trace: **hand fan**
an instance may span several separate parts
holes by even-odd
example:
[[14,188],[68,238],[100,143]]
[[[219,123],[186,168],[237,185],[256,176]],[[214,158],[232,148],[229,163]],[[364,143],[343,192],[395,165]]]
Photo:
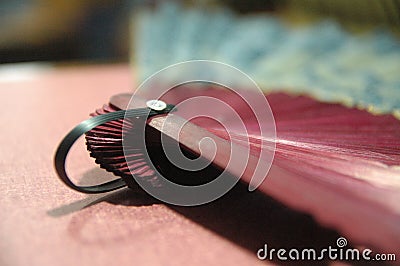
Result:
[[[282,93],[273,93],[266,95],[275,117],[277,130],[276,151],[272,168],[266,180],[261,184],[260,189],[267,194],[296,209],[310,213],[324,225],[335,228],[356,243],[365,245],[384,251],[398,253],[400,244],[400,122],[391,115],[374,115],[362,110],[345,107],[339,104],[322,103],[305,96],[295,96]],[[91,155],[101,167],[123,177],[130,187],[135,185],[126,164],[137,164],[137,173],[157,184],[157,179],[139,153],[125,161],[122,149],[122,120],[105,123],[86,134],[87,147]],[[151,153],[155,154],[156,165],[169,176],[176,175],[175,183],[190,179],[201,183],[210,181],[224,166],[224,162],[217,160],[207,169],[208,173],[189,176],[171,168],[165,158],[160,157],[159,144],[149,138]],[[221,125],[200,119],[191,121],[193,126],[181,129],[192,135],[194,131],[201,131],[203,135],[211,136],[218,143],[227,139],[227,135]],[[182,88],[173,91],[162,99],[169,103],[176,104],[186,99],[200,94],[223,99],[228,102],[227,96],[220,90],[211,88],[199,91]],[[127,105],[131,95],[123,94],[112,97],[109,103],[90,115],[95,116],[123,109]],[[179,140],[189,156],[196,156],[199,151],[189,141],[195,136]],[[162,128],[163,116],[148,119],[148,127],[153,134]],[[250,140],[253,152],[259,150],[257,135],[253,135]],[[230,131],[232,139],[228,140],[239,145],[243,136]],[[246,182],[250,182],[246,173],[241,178]],[[217,153],[223,154],[227,151],[222,147]],[[207,180],[198,180],[202,176],[208,176]],[[245,122],[253,123],[251,119]]]
[[[319,100],[330,102],[341,102],[347,105],[360,106],[378,112],[400,114],[400,99],[398,95],[400,84],[399,74],[400,64],[400,43],[398,37],[387,29],[378,27],[373,30],[361,32],[349,31],[336,21],[329,19],[297,24],[285,20],[276,13],[260,13],[245,15],[238,15],[227,8],[198,6],[189,8],[176,2],[162,1],[155,8],[140,10],[132,17],[133,24],[132,65],[139,84],[154,73],[167,66],[188,60],[202,59],[219,61],[236,67],[250,76],[264,90],[273,91],[284,88],[286,92],[307,94]],[[312,3],[299,3],[299,7],[317,5],[315,1]],[[360,12],[361,3],[354,11]],[[331,5],[342,6],[336,1]],[[310,10],[321,10],[320,8]]]

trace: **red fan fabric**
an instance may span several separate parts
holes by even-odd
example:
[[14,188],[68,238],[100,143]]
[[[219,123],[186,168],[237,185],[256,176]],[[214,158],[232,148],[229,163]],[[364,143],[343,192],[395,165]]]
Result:
[[[391,115],[374,115],[366,111],[337,104],[320,102],[306,96],[296,96],[283,93],[271,93],[266,95],[274,115],[277,135],[275,157],[270,173],[259,189],[291,207],[311,214],[323,224],[336,229],[355,243],[374,248],[378,251],[392,252],[399,255],[400,245],[400,121]],[[99,164],[105,169],[128,179],[130,174],[122,149],[122,119],[96,128],[86,135],[88,149]],[[242,104],[222,90],[211,88],[204,90],[192,90],[182,88],[164,96],[163,100],[175,104],[192,97],[200,95],[216,97],[236,106]],[[240,144],[243,138],[242,133],[230,132],[230,139],[222,126],[205,119],[196,119],[192,122],[218,136]],[[118,110],[127,106],[131,95],[125,94],[115,98],[91,115],[97,115]],[[257,126],[252,124],[257,122],[249,116],[245,121],[249,134],[252,151],[260,150]],[[133,159],[129,158],[127,163],[137,163],[137,174],[144,176],[152,176],[152,171],[140,157]],[[201,106],[193,106],[191,111],[195,114]]]

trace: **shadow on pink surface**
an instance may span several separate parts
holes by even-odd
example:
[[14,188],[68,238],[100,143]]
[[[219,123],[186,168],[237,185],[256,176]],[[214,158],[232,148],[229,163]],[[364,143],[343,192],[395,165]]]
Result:
[[[145,206],[155,206],[166,207],[170,210],[223,237],[233,243],[248,250],[256,256],[257,251],[266,244],[271,248],[284,248],[288,250],[292,248],[313,248],[318,251],[329,246],[336,247],[336,241],[340,236],[338,232],[322,227],[309,215],[290,209],[271,198],[258,191],[249,193],[245,184],[239,182],[232,190],[218,200],[205,205],[194,207],[179,207],[165,204],[150,196],[140,189],[124,189],[105,195],[92,196],[48,211],[48,215],[56,218],[71,214],[73,215],[68,229],[74,239],[85,244],[104,245],[111,245],[116,242],[129,242],[132,237],[146,237],[146,230],[155,230],[160,225],[153,221],[143,221],[140,230],[136,231],[128,228],[119,230],[117,234],[110,234],[91,236],[85,233],[85,226],[96,216],[100,215],[101,211],[116,212],[115,216],[121,215],[121,209],[111,205],[123,206],[131,208],[139,208]],[[280,261],[275,257],[273,263],[285,265],[329,265],[333,261]],[[95,180],[99,173],[99,169],[94,169],[84,174],[84,179]],[[98,206],[102,203],[109,203],[112,207],[105,210]],[[354,265],[365,265],[365,261],[350,261]],[[143,217],[138,216],[134,218],[141,220]],[[111,221],[109,226],[113,226],[113,221]],[[386,265],[382,263],[378,265]]]

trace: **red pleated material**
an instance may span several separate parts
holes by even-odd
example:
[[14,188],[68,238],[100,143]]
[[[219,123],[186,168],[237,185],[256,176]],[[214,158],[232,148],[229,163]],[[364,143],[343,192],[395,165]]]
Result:
[[[272,168],[268,176],[259,189],[291,207],[311,214],[323,224],[336,229],[355,243],[369,246],[381,251],[399,253],[400,247],[400,121],[391,115],[374,115],[366,111],[337,104],[320,102],[306,96],[295,96],[282,93],[271,93],[266,96],[273,112],[276,125],[276,150]],[[98,127],[87,133],[86,138],[88,150],[101,167],[122,177],[129,178],[131,174],[127,164],[135,164],[136,174],[150,178],[154,173],[142,157],[140,149],[125,161],[122,146],[122,120],[108,123]],[[180,90],[166,95],[163,100],[173,104],[197,95],[211,96],[229,102],[229,96],[222,90],[210,88],[206,90]],[[230,139],[221,124],[213,123],[206,119],[194,119],[193,123],[220,137],[240,144],[245,139],[242,133],[230,132]],[[251,149],[256,152],[261,148],[255,120],[243,118],[250,138]],[[130,95],[122,95],[96,111],[92,116],[119,110],[123,104],[127,105]],[[128,120],[125,130],[134,127],[134,122]],[[231,105],[241,105],[232,98]],[[194,114],[200,106],[193,106],[192,111]]]

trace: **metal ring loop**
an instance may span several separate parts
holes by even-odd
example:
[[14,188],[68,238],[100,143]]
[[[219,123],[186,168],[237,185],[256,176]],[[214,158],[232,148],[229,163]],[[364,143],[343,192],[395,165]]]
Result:
[[67,156],[71,148],[76,141],[81,136],[92,129],[98,126],[111,121],[120,119],[124,119],[124,117],[144,117],[148,118],[155,115],[165,114],[171,111],[175,107],[172,105],[168,105],[165,109],[159,111],[149,108],[142,108],[123,110],[113,112],[89,118],[79,124],[68,133],[61,142],[57,149],[54,159],[54,165],[57,173],[62,182],[71,188],[77,191],[89,194],[103,193],[118,189],[126,186],[125,181],[121,178],[101,184],[90,186],[79,186],[73,183],[66,173],[66,165],[65,165]]

